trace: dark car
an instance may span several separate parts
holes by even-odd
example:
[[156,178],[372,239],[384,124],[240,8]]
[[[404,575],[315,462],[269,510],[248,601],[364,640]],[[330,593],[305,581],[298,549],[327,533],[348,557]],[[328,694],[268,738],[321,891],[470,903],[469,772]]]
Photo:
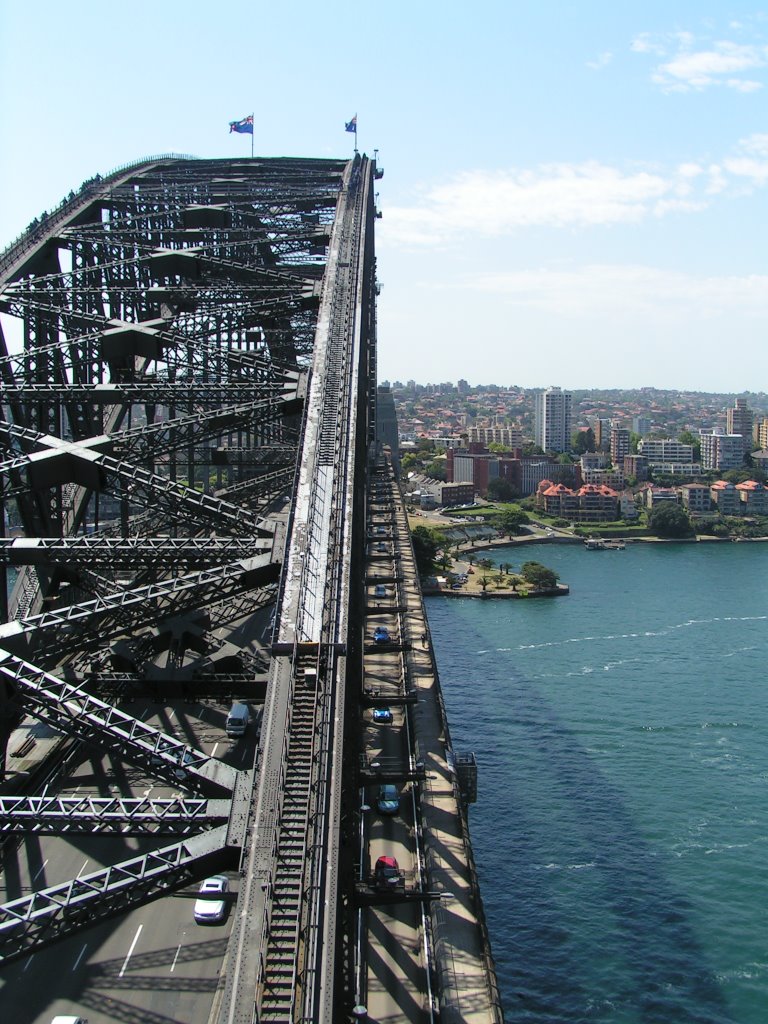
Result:
[[394,857],[384,856],[380,856],[376,862],[374,872],[374,883],[378,889],[389,890],[395,889],[403,885],[403,877],[397,861]]
[[400,807],[400,797],[397,788],[394,784],[382,784],[379,789],[377,801],[377,808],[380,814],[385,815],[396,815]]
[[372,717],[373,722],[379,724],[392,724],[393,720],[393,713],[389,707],[378,707],[373,710]]
[[374,631],[373,638],[374,642],[381,644],[390,642],[391,639],[390,634],[387,628],[382,626],[377,626]]

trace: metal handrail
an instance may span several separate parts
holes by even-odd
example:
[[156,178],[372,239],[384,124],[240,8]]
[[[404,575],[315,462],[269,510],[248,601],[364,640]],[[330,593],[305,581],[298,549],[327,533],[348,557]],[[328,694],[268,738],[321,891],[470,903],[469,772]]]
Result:
[[99,176],[82,183],[77,193],[71,193],[50,211],[43,211],[40,221],[34,222],[6,246],[0,253],[0,277],[6,270],[17,259],[49,234],[52,227],[60,223],[71,212],[102,189],[105,184],[109,184],[126,172],[141,166],[163,161],[196,160],[196,157],[186,154],[167,153],[130,162],[113,169],[104,176]]

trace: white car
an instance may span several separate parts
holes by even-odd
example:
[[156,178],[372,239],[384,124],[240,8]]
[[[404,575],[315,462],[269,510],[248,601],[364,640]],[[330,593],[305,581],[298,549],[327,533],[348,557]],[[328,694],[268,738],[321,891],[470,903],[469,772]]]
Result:
[[217,875],[206,879],[201,885],[194,907],[194,920],[199,924],[218,923],[224,919],[226,912],[226,900],[224,896],[228,890],[228,878],[223,875]]

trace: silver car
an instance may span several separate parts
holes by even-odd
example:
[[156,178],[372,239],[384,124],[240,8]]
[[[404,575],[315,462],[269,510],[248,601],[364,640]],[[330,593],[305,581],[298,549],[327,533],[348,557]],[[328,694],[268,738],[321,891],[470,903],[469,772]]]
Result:
[[199,924],[220,923],[226,915],[226,908],[227,902],[225,896],[228,890],[228,878],[223,875],[217,875],[206,879],[201,885],[198,894],[198,898],[194,905],[194,920]]

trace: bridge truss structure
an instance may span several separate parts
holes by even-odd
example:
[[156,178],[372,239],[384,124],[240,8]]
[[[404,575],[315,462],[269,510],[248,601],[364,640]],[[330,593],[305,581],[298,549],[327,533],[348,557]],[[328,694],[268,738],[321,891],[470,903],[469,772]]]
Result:
[[[25,715],[61,732],[64,753],[86,743],[182,791],[175,799],[77,798],[1,789],[0,835],[101,833],[111,830],[158,838],[152,852],[0,905],[0,962],[9,962],[43,945],[225,869],[240,871],[240,912],[230,940],[227,980],[219,1011],[220,1022],[330,1020],[347,998],[348,955],[338,850],[343,821],[344,722],[348,676],[360,673],[355,607],[360,604],[364,478],[375,394],[374,163],[359,154],[352,161],[152,159],[86,184],[0,257],[0,578],[0,738],[4,763],[9,735]],[[249,699],[265,696],[263,738],[254,764],[240,771],[132,715],[128,697]],[[258,610],[274,605],[272,640],[267,664],[250,641],[247,625]]]

